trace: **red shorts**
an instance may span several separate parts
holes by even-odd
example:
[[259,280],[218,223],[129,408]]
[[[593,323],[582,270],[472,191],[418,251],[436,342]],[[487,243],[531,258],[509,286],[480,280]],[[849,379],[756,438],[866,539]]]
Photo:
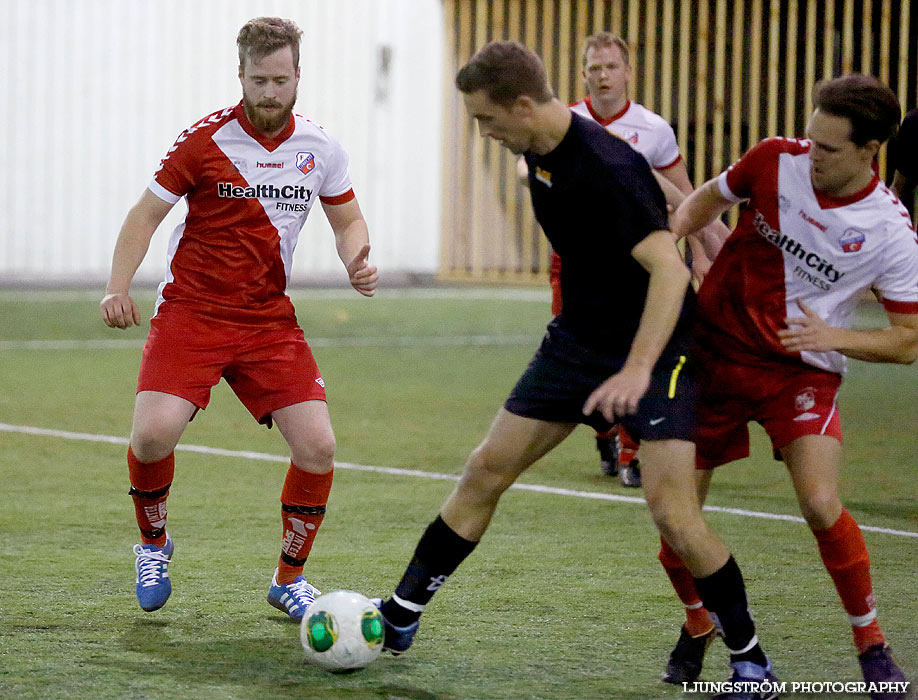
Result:
[[698,469],[709,469],[750,456],[748,423],[754,420],[763,426],[770,438],[775,453],[799,437],[810,435],[828,435],[842,441],[841,427],[836,400],[841,381],[840,375],[805,365],[775,364],[768,366],[749,366],[706,354],[699,357],[699,398],[696,440],[696,464]]
[[258,422],[270,425],[272,411],[309,400],[327,400],[324,384],[310,348],[295,320],[263,327],[234,325],[183,312],[161,312],[151,319],[151,328],[143,350],[137,391],[156,391],[179,396],[203,410],[208,405],[211,389],[223,376],[240,400]]

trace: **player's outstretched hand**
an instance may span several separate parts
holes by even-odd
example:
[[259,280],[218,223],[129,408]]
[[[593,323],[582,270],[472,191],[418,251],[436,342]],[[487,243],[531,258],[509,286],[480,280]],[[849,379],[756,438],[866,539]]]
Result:
[[792,352],[801,352],[805,351],[820,352],[835,350],[835,335],[838,329],[829,325],[801,300],[797,299],[797,305],[804,314],[804,317],[789,317],[785,319],[788,328],[777,331],[783,347]]
[[129,294],[118,293],[116,294],[106,294],[100,302],[100,310],[105,323],[110,327],[124,329],[141,323],[141,317],[139,309]]
[[368,258],[370,250],[370,245],[368,244],[363,246],[361,250],[347,266],[347,270],[350,282],[355,289],[364,296],[370,297],[374,295],[376,286],[378,281],[378,271],[376,265],[369,265]]
[[626,367],[616,374],[610,377],[592,392],[585,403],[582,410],[584,415],[588,416],[598,409],[603,416],[610,423],[623,416],[637,412],[639,402],[646,392],[650,383],[650,371],[631,369]]

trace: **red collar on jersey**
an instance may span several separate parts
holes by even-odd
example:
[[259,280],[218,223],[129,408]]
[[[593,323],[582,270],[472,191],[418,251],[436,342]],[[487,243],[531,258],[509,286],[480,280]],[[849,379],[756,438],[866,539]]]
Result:
[[247,118],[242,102],[240,101],[234,109],[234,114],[245,132],[254,139],[268,151],[271,152],[277,148],[293,134],[295,123],[292,113],[288,124],[276,137],[268,137],[258,131]]
[[631,105],[630,100],[626,100],[625,107],[608,119],[604,119],[593,110],[591,99],[591,95],[587,95],[583,100],[589,112],[594,119],[603,126],[605,127],[622,117],[627,112]]
[[821,209],[830,209],[850,205],[866,197],[875,189],[879,182],[879,177],[875,173],[870,183],[859,191],[847,196],[837,197],[823,193],[814,188],[814,193]]

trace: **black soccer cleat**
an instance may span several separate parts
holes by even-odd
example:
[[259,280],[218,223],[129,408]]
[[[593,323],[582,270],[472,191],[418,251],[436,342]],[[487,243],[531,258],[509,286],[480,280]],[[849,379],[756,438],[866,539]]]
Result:
[[[905,675],[892,658],[888,645],[876,645],[859,655],[858,659],[864,679],[869,684],[896,684],[901,690],[892,690],[888,692],[869,693],[871,700],[901,700],[905,698],[908,686]],[[884,685],[884,689],[892,686]]]
[[631,488],[640,488],[642,484],[641,472],[638,460],[634,459],[627,465],[621,467],[619,474],[620,479],[623,486]]
[[695,682],[699,677],[701,672],[705,653],[717,634],[715,627],[703,634],[695,637],[691,636],[683,625],[679,639],[669,658],[662,680],[667,683],[678,685]]
[[603,474],[610,477],[615,477],[619,471],[619,456],[620,452],[619,448],[617,435],[611,438],[603,437],[596,437],[596,443],[597,449],[600,455],[600,469]]

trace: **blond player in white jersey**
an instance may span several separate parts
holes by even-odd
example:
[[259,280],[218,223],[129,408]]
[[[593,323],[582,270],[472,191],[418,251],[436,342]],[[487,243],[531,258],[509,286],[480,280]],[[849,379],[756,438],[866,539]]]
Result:
[[[170,239],[168,265],[141,362],[128,457],[128,471],[141,543],[134,547],[138,604],[147,612],[162,608],[173,590],[168,568],[175,546],[166,529],[168,495],[175,469],[174,450],[190,420],[208,405],[212,386],[224,378],[259,424],[276,425],[289,445],[291,458],[281,493],[282,547],[267,602],[297,620],[318,593],[301,574],[323,518],[332,482],[335,444],[323,381],[286,291],[294,248],[309,211],[319,202],[335,235],[337,252],[356,291],[365,296],[373,296],[379,275],[368,259],[370,247],[367,226],[352,188],[344,149],[321,128],[292,112],[297,94],[301,32],[292,21],[264,16],[247,22],[237,36],[242,102],[206,116],[180,134],[143,195],[127,215],[115,247],[110,280],[99,308],[108,326],[122,329],[141,322],[140,312],[130,295],[131,281],[159,224],[179,199],[185,198],[189,211]],[[240,528],[225,507],[218,530],[230,547]]]

